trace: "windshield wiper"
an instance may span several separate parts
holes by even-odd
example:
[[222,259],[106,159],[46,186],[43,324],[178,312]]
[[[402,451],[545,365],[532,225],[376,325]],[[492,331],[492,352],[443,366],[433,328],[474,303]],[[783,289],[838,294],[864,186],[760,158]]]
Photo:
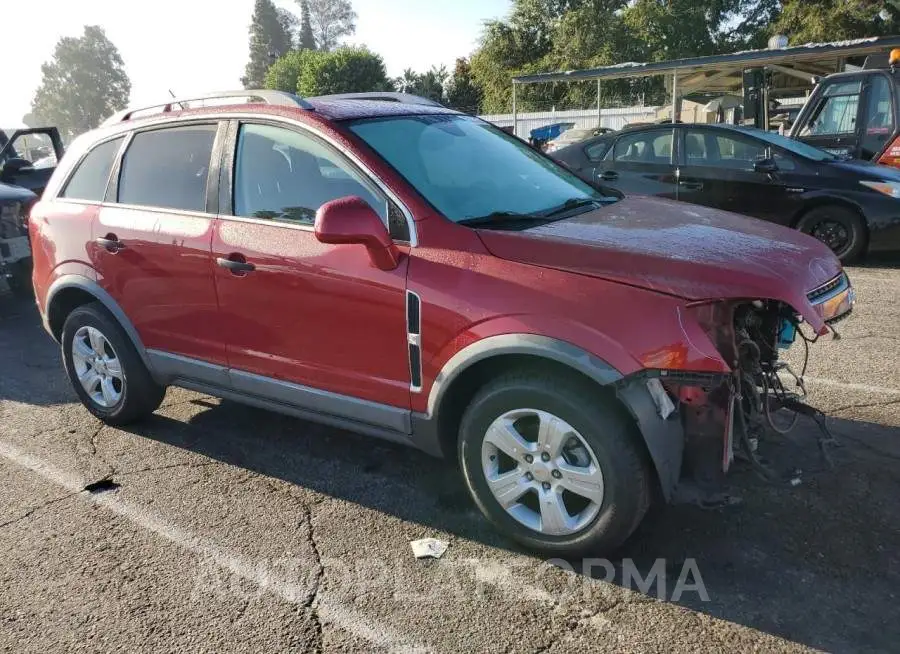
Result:
[[592,207],[614,200],[614,198],[607,200],[596,198],[570,198],[560,205],[551,208],[545,211],[541,212],[541,216],[547,218],[555,216],[585,207]]
[[497,211],[483,216],[468,218],[457,221],[459,224],[471,227],[506,228],[512,229],[525,226],[533,226],[537,223],[544,223],[549,222],[548,218],[544,215],[540,214],[529,214],[506,211]]

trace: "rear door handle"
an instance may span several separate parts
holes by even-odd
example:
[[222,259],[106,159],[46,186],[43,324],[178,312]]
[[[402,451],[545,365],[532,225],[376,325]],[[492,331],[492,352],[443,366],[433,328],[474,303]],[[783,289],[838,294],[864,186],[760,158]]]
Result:
[[616,180],[619,176],[617,172],[613,171],[604,171],[599,174],[600,179],[610,181]]
[[95,239],[95,242],[108,251],[114,253],[126,247],[125,243],[121,241],[113,234],[107,234],[106,237],[99,237]]
[[[255,270],[255,265],[246,261],[235,258],[227,258],[219,257],[216,260],[218,266],[228,269],[233,273],[237,275],[241,275]],[[236,257],[236,255],[231,255],[232,257]]]
[[689,190],[702,190],[703,184],[699,182],[681,181],[680,180],[679,185]]

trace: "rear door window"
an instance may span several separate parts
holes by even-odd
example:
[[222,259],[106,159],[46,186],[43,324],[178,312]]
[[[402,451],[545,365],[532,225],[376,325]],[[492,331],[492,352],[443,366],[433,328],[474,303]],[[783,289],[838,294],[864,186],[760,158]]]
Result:
[[672,152],[673,134],[672,130],[661,131],[643,132],[621,137],[616,143],[614,150],[613,157],[616,162],[670,165],[672,160]]
[[601,161],[608,150],[610,145],[610,140],[603,140],[591,144],[585,147],[584,151],[588,159],[592,161]]
[[118,202],[124,204],[155,207],[189,211],[204,212],[206,207],[207,182],[211,155],[217,129],[215,124],[181,126],[136,133],[124,157],[118,188]]
[[64,188],[60,196],[64,198],[90,201],[95,202],[102,202],[105,196],[110,174],[124,137],[102,143],[93,148],[80,162]]
[[753,170],[755,162],[765,158],[767,150],[767,144],[732,134],[719,134],[703,130],[687,129],[685,133],[685,156],[686,164],[690,166],[701,166],[745,170]]

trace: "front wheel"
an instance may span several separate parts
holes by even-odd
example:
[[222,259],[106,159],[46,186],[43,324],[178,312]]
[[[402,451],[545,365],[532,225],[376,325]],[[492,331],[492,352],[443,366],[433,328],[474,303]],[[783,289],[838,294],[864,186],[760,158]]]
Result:
[[100,304],[92,303],[75,308],[64,322],[61,341],[65,368],[74,389],[82,402],[89,411],[107,424],[120,425],[147,417],[160,405],[166,390],[154,381],[125,332]]
[[574,379],[527,370],[499,377],[479,391],[466,411],[461,424],[459,453],[465,480],[478,508],[499,528],[524,546],[546,554],[567,556],[589,552],[593,554],[608,553],[621,544],[635,529],[647,511],[650,499],[650,479],[644,453],[633,425],[602,397],[600,390]]
[[804,214],[797,225],[797,229],[816,238],[826,244],[843,263],[851,263],[859,259],[866,250],[867,240],[865,224],[862,218],[852,210],[839,206],[822,206],[812,209]]

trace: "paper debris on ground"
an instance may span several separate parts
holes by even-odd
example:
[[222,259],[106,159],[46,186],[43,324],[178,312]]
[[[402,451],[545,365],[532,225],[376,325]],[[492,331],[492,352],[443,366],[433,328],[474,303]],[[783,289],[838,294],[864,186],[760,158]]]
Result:
[[415,558],[419,559],[431,557],[436,559],[441,557],[447,549],[447,544],[440,540],[433,538],[424,538],[410,542]]

